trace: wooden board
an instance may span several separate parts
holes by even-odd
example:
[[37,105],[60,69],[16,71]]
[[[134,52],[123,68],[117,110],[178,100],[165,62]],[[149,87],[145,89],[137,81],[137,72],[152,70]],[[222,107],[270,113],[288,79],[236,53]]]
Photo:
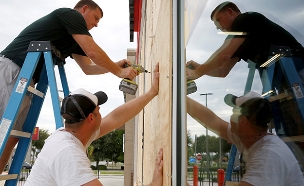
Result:
[[[147,70],[152,72],[157,62],[160,64],[160,86],[159,95],[152,100],[138,116],[137,131],[137,153],[135,165],[137,165],[135,176],[137,185],[144,185],[149,184],[152,180],[156,155],[161,147],[164,149],[164,168],[163,185],[171,185],[171,145],[172,133],[171,129],[172,121],[172,58],[173,54],[172,45],[172,1],[147,1],[142,11],[146,13],[142,17],[140,43],[139,64],[143,65]],[[152,74],[140,74],[138,77],[138,83],[139,87],[138,91],[139,95],[149,90],[153,78]]]

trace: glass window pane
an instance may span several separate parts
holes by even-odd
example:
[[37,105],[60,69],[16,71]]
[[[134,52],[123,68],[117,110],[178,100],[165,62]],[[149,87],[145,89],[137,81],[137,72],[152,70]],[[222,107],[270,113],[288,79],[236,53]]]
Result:
[[[304,2],[298,1],[276,0],[262,1],[264,0],[233,1],[237,7],[224,4],[215,11],[211,19],[211,12],[224,1],[207,1],[196,6],[194,1],[188,0],[186,4],[185,14],[186,46],[186,62],[192,70],[187,69],[188,80],[193,79],[197,87],[197,91],[187,95],[188,162],[188,182],[193,184],[195,166],[198,166],[198,182],[217,182],[217,169],[233,168],[225,174],[233,181],[245,181],[254,185],[262,185],[253,181],[255,178],[265,184],[270,177],[287,184],[291,181],[303,183],[304,150],[304,50],[302,46],[304,42],[303,28],[304,29],[303,15]],[[264,98],[255,99],[235,98],[231,101],[240,108],[240,113],[233,112],[233,107],[227,105],[224,101],[225,95],[230,94],[239,97],[253,90]],[[229,143],[234,142],[238,149],[237,153],[231,154]],[[281,174],[292,174],[294,181]],[[207,106],[215,115],[204,111]],[[271,109],[271,118],[267,118],[267,113]],[[235,161],[229,162],[233,154]],[[204,126],[204,122],[208,125],[208,131]],[[219,130],[223,138],[218,138]],[[274,174],[270,169],[278,170]],[[255,96],[252,92],[250,98]],[[272,62],[267,60],[273,58]],[[188,62],[192,60],[197,63]],[[269,104],[269,109],[265,107]],[[195,20],[198,15],[197,23]]]

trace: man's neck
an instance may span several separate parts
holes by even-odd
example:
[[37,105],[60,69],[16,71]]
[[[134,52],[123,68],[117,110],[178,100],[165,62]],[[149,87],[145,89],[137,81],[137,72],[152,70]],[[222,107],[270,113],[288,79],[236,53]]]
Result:
[[240,138],[240,139],[246,150],[250,148],[251,146],[262,138],[267,135],[267,133],[263,133],[261,134],[249,135],[245,136],[242,138]]
[[85,146],[88,140],[89,139],[85,139],[85,135],[81,134],[81,132],[80,132],[77,130],[76,130],[65,128],[65,131],[71,133],[73,135]]

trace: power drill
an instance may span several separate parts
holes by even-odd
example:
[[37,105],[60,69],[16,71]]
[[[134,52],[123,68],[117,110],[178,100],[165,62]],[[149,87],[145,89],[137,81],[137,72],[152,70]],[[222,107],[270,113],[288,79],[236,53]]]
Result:
[[[193,81],[195,80],[187,80],[187,95],[193,93],[197,91],[197,87],[195,82]],[[188,65],[187,68],[192,69],[193,69],[191,65]]]
[[[119,90],[124,92],[125,93],[132,95],[135,95],[136,91],[137,91],[138,85],[134,82],[131,80],[127,78],[125,78],[120,82],[119,89]],[[140,65],[134,64],[133,62],[130,66],[128,63],[125,63],[124,66],[126,68],[131,66],[133,68],[137,70],[138,74],[141,73],[151,73],[146,70]]]
[[192,80],[188,80],[187,83],[187,95],[193,93],[197,91],[197,87],[195,82]]

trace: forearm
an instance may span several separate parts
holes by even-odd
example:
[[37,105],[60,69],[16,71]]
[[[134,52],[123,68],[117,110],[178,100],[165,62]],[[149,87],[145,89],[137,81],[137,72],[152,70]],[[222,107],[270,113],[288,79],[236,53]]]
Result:
[[121,68],[109,58],[109,57],[95,42],[90,36],[78,34],[73,34],[72,36],[89,58],[97,65],[107,69],[110,72],[117,76],[119,76],[121,72]]
[[214,77],[226,77],[229,73],[231,70],[239,60],[238,56],[233,58],[229,58],[229,59],[225,61],[223,65],[217,69],[208,72],[207,75]]
[[196,72],[199,76],[200,77],[204,75],[207,75],[216,77],[220,77],[222,76],[221,73],[223,71],[219,69],[222,67],[223,63],[224,64],[229,60],[228,56],[222,55],[218,54],[220,55],[213,54],[206,62],[202,64],[197,68]]
[[96,65],[101,67],[102,68],[107,69],[107,72],[110,72],[117,76],[119,76],[121,69],[118,65],[111,60],[108,56],[100,47],[96,45],[96,50],[89,53],[88,56]]
[[187,112],[188,114],[202,125],[205,127],[206,127],[217,134],[220,134],[220,136],[226,139],[227,139],[227,132],[228,123],[224,121],[221,119],[209,109],[195,101],[188,97],[187,98]]
[[93,63],[92,63],[84,70],[82,71],[84,71],[86,75],[93,75],[104,74],[109,72],[106,68],[99,66]]
[[223,77],[221,78],[226,77],[226,75],[223,70],[222,68],[217,68],[219,69],[215,69],[210,71],[205,74],[212,77]]
[[101,123],[100,132],[101,130],[100,136],[102,136],[115,129],[118,128],[134,117],[152,100],[157,94],[150,90],[150,91],[126,103],[122,105],[114,110],[104,118],[102,119]]
[[79,55],[75,54],[72,54],[72,55],[74,59],[78,64],[82,70],[86,75],[94,75],[103,74],[109,72],[106,68],[99,66],[94,63],[86,56]]
[[[199,67],[196,73],[200,76],[204,75],[214,70],[220,68],[224,68],[220,71],[222,72],[217,72],[218,74],[220,73],[220,77],[221,77],[228,74],[230,70],[226,70],[232,68],[236,62],[237,62],[238,58],[232,58],[232,57],[235,52],[243,42],[244,42],[245,38],[234,38],[232,39],[226,39],[222,46],[212,54],[208,60],[203,64]],[[229,64],[232,60],[234,63]],[[215,73],[215,72],[216,71],[212,72]]]

